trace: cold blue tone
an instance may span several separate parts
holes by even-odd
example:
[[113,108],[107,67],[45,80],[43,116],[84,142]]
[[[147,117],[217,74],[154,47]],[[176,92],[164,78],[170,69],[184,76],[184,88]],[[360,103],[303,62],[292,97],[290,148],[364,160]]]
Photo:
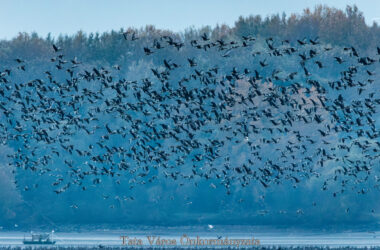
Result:
[[[319,5],[303,12],[299,9],[318,2],[307,2],[291,10],[289,5],[273,4],[277,9],[266,10],[263,5],[257,4],[258,12],[265,16],[255,15],[253,2],[244,2],[231,6],[231,2],[215,1],[198,8],[195,1],[190,5],[166,2],[146,4],[130,1],[131,9],[121,3],[109,8],[96,1],[83,3],[40,3],[32,6],[3,3],[2,16],[6,40],[0,40],[0,226],[2,230],[20,231],[39,230],[74,231],[89,230],[90,240],[95,230],[161,231],[164,236],[167,228],[187,228],[191,232],[227,235],[235,230],[237,235],[268,231],[281,233],[272,237],[260,235],[269,242],[278,239],[290,244],[332,236],[331,244],[339,244],[341,237],[351,238],[349,231],[363,231],[352,235],[352,244],[364,245],[365,239],[377,244],[380,218],[379,190],[380,186],[380,91],[380,27],[370,21],[370,9],[376,8],[365,1],[357,3],[360,8],[336,1],[338,9]],[[179,10],[192,10],[207,19],[190,18]],[[25,13],[22,18],[11,19],[10,14],[17,10]],[[171,21],[169,13],[175,10],[179,21]],[[204,26],[221,20],[229,25]],[[268,11],[277,11],[276,15],[265,17]],[[121,16],[136,21],[127,24]],[[293,11],[299,11],[297,15],[281,15]],[[233,10],[230,17],[219,14]],[[5,240],[12,241],[11,235],[4,234]],[[16,33],[25,30],[39,33]],[[301,234],[291,236],[292,229]],[[308,236],[306,232],[320,232]],[[191,24],[196,27],[183,30]],[[49,14],[53,21],[46,21]],[[145,26],[149,22],[157,26]]]

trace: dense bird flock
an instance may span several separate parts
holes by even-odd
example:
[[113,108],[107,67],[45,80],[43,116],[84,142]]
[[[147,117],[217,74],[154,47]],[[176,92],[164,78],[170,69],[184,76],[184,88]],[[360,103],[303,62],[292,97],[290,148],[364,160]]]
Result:
[[[223,188],[230,195],[232,185],[259,185],[266,189],[285,182],[296,185],[312,178],[323,178],[322,189],[331,192],[334,197],[344,192],[366,193],[379,187],[380,179],[378,172],[380,149],[377,108],[380,104],[379,83],[377,78],[380,48],[375,48],[372,56],[363,55],[353,47],[335,48],[319,42],[318,38],[289,41],[265,38],[259,47],[256,37],[244,36],[234,41],[213,40],[206,34],[186,44],[176,37],[162,36],[143,49],[146,57],[154,57],[158,53],[168,51],[180,54],[186,46],[203,53],[216,53],[225,65],[206,65],[195,58],[184,58],[180,63],[170,58],[163,59],[161,67],[145,69],[147,77],[140,80],[128,80],[120,72],[121,66],[88,68],[77,58],[65,58],[65,48],[52,44],[51,67],[37,79],[18,81],[17,76],[29,70],[28,63],[21,58],[15,59],[15,66],[2,70],[0,76],[1,142],[15,149],[13,153],[8,155],[11,165],[18,169],[50,178],[53,193],[60,194],[76,187],[85,190],[99,185],[105,176],[111,177],[116,184],[126,181],[130,188],[159,180],[171,180],[179,184],[192,183],[196,186],[202,178],[210,181],[210,188]],[[235,67],[225,70],[228,60],[235,52],[252,54],[252,64],[242,68]],[[124,32],[119,37],[127,43],[139,43],[139,38],[134,32]],[[38,187],[38,182],[18,187],[27,191]],[[331,183],[338,184],[339,190],[328,189]],[[332,75],[331,67],[338,72]],[[131,195],[123,199],[135,199]]]

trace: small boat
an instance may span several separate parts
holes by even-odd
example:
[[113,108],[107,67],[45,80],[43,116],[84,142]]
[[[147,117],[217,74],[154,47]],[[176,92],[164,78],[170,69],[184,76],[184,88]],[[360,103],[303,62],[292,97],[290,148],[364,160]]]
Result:
[[25,237],[24,236],[23,244],[27,244],[28,245],[32,244],[36,245],[52,245],[56,243],[57,242],[53,240],[53,231],[52,233],[48,233],[38,234],[31,233],[31,239],[25,239]]

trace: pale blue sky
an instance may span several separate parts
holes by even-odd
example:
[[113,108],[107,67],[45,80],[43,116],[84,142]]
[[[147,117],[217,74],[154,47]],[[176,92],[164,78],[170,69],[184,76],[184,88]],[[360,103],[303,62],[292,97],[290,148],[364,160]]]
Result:
[[199,27],[206,25],[225,24],[233,25],[240,15],[247,16],[251,14],[260,14],[264,16],[284,12],[288,14],[293,13],[301,13],[304,8],[313,7],[317,4],[326,4],[333,7],[344,8],[348,4],[356,4],[366,17],[367,23],[371,24],[375,19],[380,24],[380,0],[194,0],[190,1],[180,0],[59,0],[0,0],[0,39],[8,39],[13,37],[19,32],[30,32],[35,31],[44,36],[50,32],[55,36],[61,33],[66,34],[72,34],[82,29],[85,33],[94,32],[100,32],[129,27],[141,27],[152,23],[158,28],[170,29],[176,31],[181,31],[190,26]]

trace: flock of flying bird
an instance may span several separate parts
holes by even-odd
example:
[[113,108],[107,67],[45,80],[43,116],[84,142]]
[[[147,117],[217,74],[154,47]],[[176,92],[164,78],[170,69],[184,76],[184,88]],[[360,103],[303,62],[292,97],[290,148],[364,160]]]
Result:
[[[188,47],[198,53],[218,53],[219,60],[226,60],[225,65],[208,67],[203,58],[184,58],[180,64],[172,58],[166,58],[155,68],[147,69],[149,76],[139,80],[128,80],[120,73],[123,66],[115,65],[111,68],[88,66],[76,58],[66,60],[63,48],[52,44],[52,66],[42,77],[25,81],[13,80],[11,76],[18,75],[29,69],[24,59],[16,59],[14,67],[0,71],[0,86],[1,142],[14,149],[14,153],[8,155],[11,164],[18,169],[53,178],[52,185],[54,193],[61,194],[76,185],[83,190],[100,184],[108,177],[118,184],[127,181],[129,188],[167,178],[181,185],[188,183],[196,185],[203,179],[213,188],[223,187],[229,195],[236,185],[246,187],[253,183],[268,188],[274,185],[289,182],[296,187],[299,183],[312,178],[322,179],[322,190],[330,190],[329,185],[335,183],[331,193],[335,197],[349,190],[364,194],[380,185],[375,166],[379,166],[380,148],[377,107],[380,103],[379,87],[375,77],[379,63],[380,47],[370,56],[362,56],[354,47],[334,48],[321,44],[317,38],[292,41],[268,38],[259,43],[253,36],[244,36],[235,41],[214,40],[204,33],[200,38],[186,43],[168,35],[155,39],[152,44],[142,48],[146,57],[153,57],[160,51],[170,50],[181,56],[183,48]],[[236,60],[234,52],[239,55],[249,54],[253,63],[243,68],[233,67],[226,71],[229,58]],[[139,43],[139,37],[134,32],[126,32],[120,37],[131,43]],[[38,185],[34,183],[21,188],[27,191]],[[133,196],[124,196],[125,200],[133,200]]]

